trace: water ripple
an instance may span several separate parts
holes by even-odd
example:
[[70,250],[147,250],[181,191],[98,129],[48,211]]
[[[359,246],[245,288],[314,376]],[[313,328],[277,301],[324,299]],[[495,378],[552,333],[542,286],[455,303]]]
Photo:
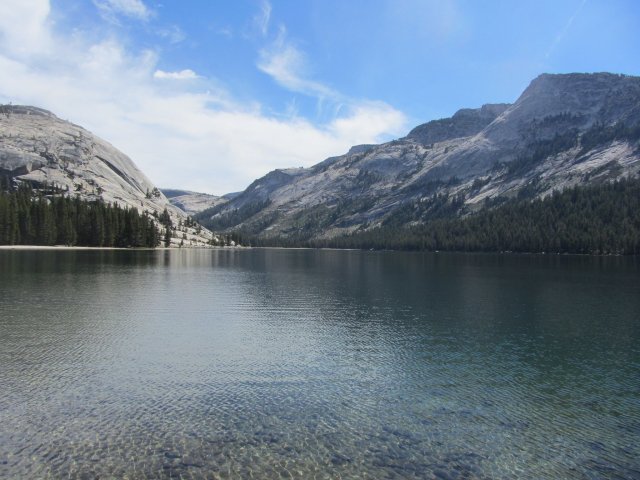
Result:
[[0,478],[417,478],[439,479],[640,478],[640,389],[639,269],[635,260],[561,259],[533,257],[458,256],[274,250],[216,251],[156,252],[0,252]]

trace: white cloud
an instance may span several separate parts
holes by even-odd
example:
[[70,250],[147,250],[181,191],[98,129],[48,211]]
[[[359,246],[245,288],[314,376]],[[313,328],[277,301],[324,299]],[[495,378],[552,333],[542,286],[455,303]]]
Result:
[[270,76],[280,85],[292,91],[318,97],[325,97],[336,98],[341,97],[337,92],[321,83],[305,78],[307,66],[304,54],[294,46],[285,40],[286,32],[282,26],[277,40],[267,48],[260,51],[260,59],[257,66],[262,71]]
[[183,80],[190,80],[199,78],[197,74],[193,70],[189,69],[185,69],[180,71],[170,72],[157,69],[153,74],[154,78],[160,79]]
[[216,34],[223,36],[229,39],[230,39],[234,37],[234,33],[233,29],[229,26],[225,26],[225,27],[218,28],[214,30]]
[[140,0],[93,0],[96,7],[100,10],[102,14],[111,19],[116,15],[121,15],[142,20],[147,20],[151,15],[151,10]]
[[176,25],[166,27],[157,29],[156,34],[163,38],[167,39],[171,44],[176,44],[184,41],[187,37],[184,31]]
[[[197,77],[190,69],[174,72],[158,70],[159,53],[152,50],[131,51],[117,40],[106,36],[99,42],[88,40],[77,32],[72,36],[52,31],[46,15],[49,10],[47,1],[34,2],[33,9],[22,8],[22,22],[30,28],[30,38],[47,39],[48,47],[36,40],[28,44],[28,55],[16,55],[9,40],[21,34],[12,22],[0,20],[0,101],[40,106],[87,128],[123,151],[159,186],[176,187],[219,194],[243,189],[256,178],[275,168],[293,166],[310,166],[330,156],[346,152],[351,145],[376,142],[403,132],[406,122],[403,114],[383,103],[346,101],[338,117],[319,125],[295,115],[279,117],[265,114],[257,102],[239,103],[231,92],[200,76],[198,82],[168,81]],[[323,89],[293,74],[288,81],[290,85],[318,93]],[[12,2],[17,9],[26,0],[2,0],[3,7]]]
[[[267,47],[260,51],[260,57],[257,65],[259,69],[270,76],[281,86],[291,91],[317,98],[317,113],[332,107],[334,119],[327,127],[330,132],[337,137],[365,138],[370,140],[355,143],[374,143],[380,140],[380,132],[400,134],[406,123],[406,116],[385,103],[350,98],[330,87],[308,77],[308,63],[303,52],[288,41],[285,27],[281,26],[276,39]],[[286,111],[293,112],[292,119],[298,111],[289,104]]]
[[46,24],[50,11],[49,0],[2,0],[0,4],[0,39],[3,53],[11,55],[26,55],[44,51],[49,43],[49,36]]
[[352,145],[358,143],[373,143],[380,138],[380,132],[387,132],[392,131],[397,134],[400,134],[406,122],[404,114],[383,102],[364,102],[355,104],[350,107],[350,112],[347,116],[336,118],[330,125],[330,130],[336,137],[358,138],[371,139],[363,142],[352,142]]
[[258,31],[262,36],[266,36],[268,33],[271,16],[272,8],[271,4],[267,0],[263,0],[260,6],[260,10],[254,17],[253,21],[254,25]]

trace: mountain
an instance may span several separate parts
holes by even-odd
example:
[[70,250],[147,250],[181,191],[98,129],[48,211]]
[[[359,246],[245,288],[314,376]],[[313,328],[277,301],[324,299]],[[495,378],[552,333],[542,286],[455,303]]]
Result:
[[182,241],[188,245],[200,245],[208,243],[213,236],[208,230],[197,227],[187,220],[187,214],[170,203],[164,195],[127,156],[108,143],[81,127],[60,119],[50,112],[36,107],[4,105],[0,107],[0,179],[6,182],[28,182],[35,186],[54,185],[68,194],[87,200],[102,199],[106,202],[137,208],[141,213],[145,211],[157,218],[166,208],[174,225],[189,223],[173,233],[172,243],[178,244]]
[[628,176],[638,176],[640,169],[640,77],[603,73],[590,74],[543,74],[535,79],[513,104],[488,104],[476,109],[461,109],[450,118],[432,121],[416,127],[405,137],[379,145],[358,146],[343,155],[327,159],[310,168],[278,169],[253,182],[243,193],[225,203],[200,213],[197,218],[207,226],[240,232],[261,238],[327,239],[392,223],[400,227],[421,224],[443,216],[465,216],[513,199],[538,199],[569,187],[605,183]]
[[205,210],[227,202],[229,200],[224,196],[217,196],[203,193],[174,189],[161,189],[161,191],[167,198],[171,204],[179,208],[189,215],[194,215]]

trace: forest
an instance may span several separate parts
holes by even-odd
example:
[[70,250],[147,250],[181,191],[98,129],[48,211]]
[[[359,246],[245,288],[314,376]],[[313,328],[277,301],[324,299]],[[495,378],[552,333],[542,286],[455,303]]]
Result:
[[[33,190],[29,185],[23,184],[15,190],[0,191],[0,245],[53,245],[111,247],[157,247],[163,238],[159,229],[151,216],[146,213],[140,214],[135,208],[123,208],[116,204],[111,205],[99,200],[87,201],[57,194],[54,188],[46,187],[37,191]],[[165,226],[171,222],[167,215],[159,219]]]
[[541,199],[509,200],[494,208],[486,208],[476,213],[461,217],[436,218],[414,226],[400,226],[394,223],[355,232],[349,235],[327,239],[301,238],[291,236],[284,238],[244,238],[243,243],[258,246],[281,246],[402,250],[512,252],[593,254],[640,254],[640,179],[623,179],[610,183],[570,188]]

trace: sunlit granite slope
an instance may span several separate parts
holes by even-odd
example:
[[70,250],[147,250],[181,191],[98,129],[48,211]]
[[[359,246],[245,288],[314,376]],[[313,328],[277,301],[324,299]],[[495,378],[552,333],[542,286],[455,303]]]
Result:
[[[36,107],[4,105],[0,107],[0,175],[12,181],[29,181],[36,185],[45,183],[59,187],[70,195],[77,195],[86,200],[102,199],[107,202],[136,208],[140,211],[161,214],[166,207],[175,226],[185,221],[187,214],[170,203],[165,196],[128,157],[110,144],[81,127],[60,119],[50,112]],[[209,230],[183,227],[183,231],[176,231],[172,243],[190,245],[204,245],[213,237]]]
[[535,78],[514,104],[488,104],[476,109],[461,109],[450,118],[432,121],[414,128],[406,137],[379,145],[357,146],[344,155],[330,158],[310,168],[276,170],[255,181],[240,195],[199,215],[202,221],[219,228],[244,231],[259,236],[286,236],[329,237],[364,228],[371,228],[401,213],[408,223],[422,221],[406,211],[437,195],[462,204],[461,214],[483,208],[487,199],[538,198],[570,186],[609,181],[627,176],[636,176],[640,171],[640,77],[601,73],[591,74],[545,74]]

